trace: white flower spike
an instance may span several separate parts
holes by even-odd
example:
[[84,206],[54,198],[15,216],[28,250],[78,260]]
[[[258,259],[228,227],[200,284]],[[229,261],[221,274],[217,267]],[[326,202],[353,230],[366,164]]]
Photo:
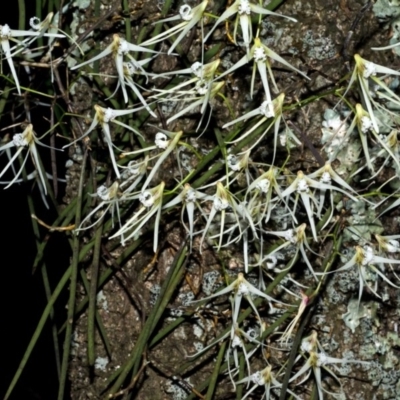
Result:
[[[356,202],[359,201],[353,195],[341,188],[331,185],[327,179],[329,174],[329,179],[332,176],[341,183],[342,187],[344,181],[342,180],[336,175],[330,175],[333,171],[329,171],[329,167],[325,172],[328,174],[322,175],[325,179],[325,183],[323,180],[317,181],[306,175],[301,171],[298,171],[296,179],[283,191],[282,196],[287,198],[287,202],[289,202],[289,196],[296,192],[295,205],[296,207],[298,197],[300,196],[308,217],[315,242],[318,241],[317,233],[313,215],[314,213],[311,202],[313,202],[318,210],[323,206],[320,207],[310,188],[322,190],[332,190],[341,192]],[[347,188],[347,184],[343,186]]]
[[[180,194],[163,206],[163,209],[168,209],[166,208],[172,207],[182,202],[181,216],[181,220],[183,225],[189,234],[190,246],[190,250],[191,252],[194,233],[194,215],[195,205],[202,213],[202,210],[198,200],[205,199],[209,196],[194,189],[187,183],[186,183],[183,189]],[[183,221],[183,215],[186,208],[186,215],[187,213],[189,227],[187,227]]]
[[264,8],[259,5],[251,3],[249,0],[235,0],[218,19],[213,26],[204,39],[204,42],[206,42],[218,25],[227,20],[233,15],[238,14],[238,18],[236,20],[234,28],[234,41],[236,42],[238,23],[239,21],[241,27],[243,40],[249,57],[249,47],[253,39],[252,27],[251,14],[267,15],[271,15],[286,18],[293,22],[297,22],[297,20],[293,18],[273,12]]
[[263,298],[268,301],[268,303],[273,310],[272,303],[278,303],[283,305],[287,305],[286,304],[274,299],[268,295],[264,293],[255,287],[249,282],[245,279],[243,273],[239,273],[237,279],[224,289],[223,289],[212,295],[201,299],[194,302],[193,303],[201,302],[227,294],[231,292],[233,297],[232,306],[232,328],[237,325],[238,316],[239,316],[241,302],[243,297],[247,300],[257,317],[261,328],[261,330],[265,330],[256,307],[252,299],[252,296],[258,296]]
[[[240,219],[243,214],[243,210],[241,208],[239,204],[232,194],[224,186],[221,182],[217,182],[217,186],[216,193],[213,198],[213,204],[209,215],[207,221],[201,240],[200,244],[200,248],[201,248],[206,235],[210,228],[212,222],[218,211],[221,213],[220,229],[220,233],[210,238],[219,238],[217,247],[218,252],[222,245],[222,241],[223,237],[227,232],[224,231],[225,227],[225,221],[227,210],[229,207],[232,209],[235,221],[234,229],[236,227],[238,227],[240,232],[238,237],[236,241],[240,240],[242,234],[241,223]],[[248,221],[252,224],[252,220]]]
[[[44,30],[47,29],[47,23],[48,19],[52,20],[52,12],[41,25],[37,23],[37,30],[33,31],[19,30],[10,29],[9,25],[0,25],[0,36],[1,48],[9,65],[11,72],[15,82],[18,93],[21,95],[21,90],[17,74],[11,57],[23,51],[31,42],[26,39],[22,41],[15,39],[17,37],[33,37],[33,39],[41,36],[61,38],[65,37],[64,35],[55,33],[44,33]],[[10,52],[16,48],[11,48],[10,41],[17,43],[16,50],[13,54]]]
[[[266,400],[270,400],[270,395],[271,389],[278,389],[282,387],[282,385],[275,377],[272,372],[272,368],[269,364],[267,367],[260,371],[258,371],[243,379],[237,382],[236,381],[236,385],[244,383],[247,383],[251,382],[255,384],[242,398],[241,400],[245,400],[257,387],[264,385],[265,389],[264,393]],[[290,390],[288,388],[287,391],[293,398],[297,400],[301,400],[302,399]]]
[[290,270],[294,264],[300,251],[303,260],[316,280],[318,282],[317,274],[314,270],[307,256],[306,249],[313,253],[308,243],[307,238],[305,234],[306,224],[302,224],[295,229],[289,229],[285,231],[266,231],[265,233],[274,235],[280,237],[284,239],[284,243],[276,248],[263,259],[259,261],[257,265],[260,265],[266,261],[271,259],[271,257],[277,253],[282,249],[287,247],[291,245],[295,245],[296,247],[295,253],[285,270]]
[[317,339],[317,335],[316,331],[312,331],[312,334],[308,337],[303,339],[301,347],[302,351],[308,353],[309,357],[301,369],[291,378],[289,382],[293,382],[302,375],[312,369],[314,374],[317,386],[319,398],[320,400],[324,399],[323,393],[325,392],[331,395],[336,395],[328,391],[322,386],[321,367],[334,378],[341,388],[343,388],[339,379],[331,370],[325,366],[329,364],[346,363],[355,363],[367,365],[371,363],[364,361],[334,358],[327,355],[323,350]]
[[373,115],[369,113],[363,108],[361,104],[356,104],[356,112],[353,120],[350,126],[347,131],[347,137],[352,133],[355,128],[357,128],[359,134],[363,149],[366,160],[366,163],[370,171],[374,172],[374,169],[369,152],[368,141],[368,135],[371,135],[386,151],[391,157],[396,164],[400,170],[400,163],[398,159],[392,151],[390,147],[390,143],[384,140],[375,128],[376,119]]
[[255,70],[258,69],[264,88],[266,100],[270,104],[272,100],[267,77],[267,69],[276,91],[279,92],[272,72],[270,59],[274,60],[282,64],[288,68],[298,73],[307,79],[311,79],[306,74],[294,67],[272,50],[262,43],[259,38],[254,38],[254,44],[250,51],[250,59],[246,55],[230,68],[219,76],[218,79],[219,79],[229,74],[248,63],[252,57],[254,61],[253,74],[252,78],[250,95],[252,98],[255,78]]
[[[208,0],[205,0],[197,6],[192,9],[189,5],[185,4],[181,6],[179,11],[179,15],[157,21],[156,23],[162,23],[166,22],[180,20],[184,20],[177,25],[158,35],[142,43],[140,43],[144,46],[148,46],[157,43],[174,35],[181,32],[173,43],[168,51],[169,56],[175,48],[192,28],[199,22],[203,25],[203,16],[205,10],[208,4]],[[203,32],[203,26],[202,27]]]
[[[135,160],[129,161],[127,167],[119,166],[124,170],[121,174],[121,181],[120,188],[123,189],[125,194],[131,193],[137,186],[146,174],[149,158],[147,155],[142,162],[138,162]],[[125,189],[124,189],[129,183],[130,185]]]
[[[339,176],[333,169],[330,162],[326,162],[326,164],[322,167],[313,173],[309,174],[307,177],[314,180],[316,178],[318,178],[320,183],[331,186],[336,190],[355,200],[357,198],[353,197],[358,195],[356,191]],[[321,218],[321,215],[327,189],[327,188],[320,187],[318,188],[320,192],[320,196],[317,213],[318,218]],[[331,220],[333,215],[334,210],[333,201],[333,189],[331,189],[330,194],[331,214],[329,218],[327,218],[326,224],[320,228],[323,230]],[[342,189],[332,186],[332,181],[342,187]],[[310,184],[312,187],[315,183],[310,182]]]
[[[172,116],[167,121],[168,124],[197,107],[201,105],[200,113],[203,115],[198,125],[197,130],[199,129],[208,105],[212,106],[211,100],[220,92],[224,85],[224,82],[214,82],[214,74],[220,62],[220,58],[210,63],[204,65],[200,63],[194,63],[189,71],[195,76],[167,90],[156,90],[160,92],[152,97],[157,98],[163,95],[173,95],[174,97],[168,96],[165,100],[161,99],[160,101],[171,101],[191,102],[188,106]],[[194,83],[193,88],[186,90],[180,90],[183,88]],[[181,71],[185,72],[183,73],[190,72],[186,69]]]
[[230,122],[224,125],[223,128],[226,128],[240,121],[249,119],[250,118],[258,116],[262,116],[262,118],[248,130],[238,138],[228,143],[234,144],[242,140],[248,136],[261,125],[268,120],[270,121],[263,133],[258,137],[254,144],[251,145],[250,150],[254,148],[265,136],[269,131],[272,126],[274,126],[274,152],[272,164],[273,164],[275,158],[280,124],[282,116],[282,110],[285,94],[281,93],[277,98],[272,101],[267,100],[262,103],[261,106]]
[[[272,166],[268,171],[263,173],[249,185],[246,194],[246,199],[248,202],[248,207],[255,221],[255,225],[259,225],[263,223],[267,224],[270,218],[272,210],[277,203],[275,199],[284,202],[285,206],[289,211],[289,207],[282,196],[282,193],[277,180],[278,173],[278,169]],[[272,199],[273,191],[278,196],[274,199]]]
[[133,79],[134,75],[141,76],[145,76],[147,80],[152,74],[147,73],[143,68],[143,66],[150,62],[154,58],[145,58],[147,59],[137,61],[132,58],[130,62],[123,62],[123,75],[124,79],[119,79],[115,91],[111,97],[115,94],[117,90],[121,87],[123,94],[125,103],[129,102],[128,101],[128,96],[126,86],[130,87],[140,101],[149,113],[151,115],[155,118],[157,118],[157,115],[151,109],[142,95]]
[[159,235],[159,224],[161,215],[163,192],[166,184],[162,182],[157,186],[142,192],[138,195],[135,196],[142,204],[140,208],[117,232],[108,239],[111,239],[120,236],[122,245],[126,241],[138,235],[143,226],[148,222],[153,215],[156,215],[154,230],[153,251],[157,251]]
[[[386,92],[390,99],[400,105],[400,99],[384,82],[384,81],[376,76],[379,73],[387,75],[392,75],[399,76],[400,72],[374,63],[364,59],[359,54],[355,54],[354,58],[355,60],[355,67],[348,86],[343,96],[344,97],[354,82],[357,80],[361,89],[362,96],[366,106],[374,130],[378,135],[379,131],[378,121],[374,114],[373,105],[379,108],[379,106],[373,99],[371,95],[370,80],[373,82]],[[380,93],[378,90],[377,94],[379,97]]]
[[400,290],[400,287],[393,284],[384,274],[384,264],[400,264],[400,260],[392,259],[376,255],[372,247],[368,246],[363,247],[359,246],[356,246],[356,250],[354,255],[347,263],[337,270],[328,272],[331,273],[345,271],[356,265],[359,276],[359,285],[358,308],[360,304],[364,285],[368,287],[371,292],[379,298],[381,298],[377,291],[378,287],[378,282],[376,278],[373,287],[368,283],[371,273],[380,277],[391,286]]
[[132,44],[128,42],[123,38],[121,38],[118,34],[114,34],[112,43],[96,56],[71,68],[72,71],[107,56],[111,54],[113,58],[115,63],[118,76],[119,85],[125,88],[126,72],[124,69],[124,58],[125,56],[131,59],[132,62],[136,63],[136,60],[128,53],[133,52],[145,52],[147,53],[160,54],[156,51],[154,51],[138,45]]
[[109,122],[112,122],[121,126],[141,136],[140,132],[133,128],[115,119],[116,117],[130,114],[139,110],[143,109],[143,106],[137,109],[121,110],[116,110],[109,108],[104,108],[98,105],[94,105],[95,111],[95,115],[92,123],[86,132],[82,136],[62,148],[68,147],[87,136],[95,129],[97,125],[101,125],[102,130],[104,134],[104,139],[107,144],[115,173],[118,179],[121,177],[117,163],[115,157],[113,149],[115,147],[112,141],[111,134],[109,126]]
[[[164,150],[159,157],[156,163],[152,169],[145,182],[142,187],[142,191],[145,190],[151,181],[155,174],[158,169],[168,156],[171,152],[175,150],[183,134],[183,131],[171,132],[158,128],[161,131],[156,134],[156,138],[155,142],[157,147]],[[168,137],[171,140],[167,140]]]
[[16,173],[14,177],[6,187],[7,188],[17,181],[24,168],[29,155],[30,154],[32,158],[32,161],[39,176],[45,194],[47,194],[46,172],[43,171],[37,150],[36,144],[40,145],[44,147],[48,147],[40,142],[35,135],[32,124],[28,124],[24,131],[21,133],[14,135],[12,141],[0,147],[0,152],[14,147],[18,148],[13,156],[12,156],[7,164],[0,173],[0,179],[4,174],[12,165],[21,152],[27,147],[28,151],[22,164],[20,170]]
[[142,149],[129,152],[123,153],[123,156],[126,156],[130,154],[136,154],[152,150],[159,149],[163,150],[159,155],[156,164],[155,164],[142,187],[142,191],[146,189],[149,184],[154,176],[156,172],[171,152],[175,150],[183,134],[183,131],[173,132],[167,131],[157,127],[154,127],[160,131],[156,133],[154,143],[156,144]]
[[[77,233],[83,230],[86,230],[91,228],[100,222],[107,212],[111,209],[112,222],[114,228],[114,212],[116,208],[119,225],[121,229],[121,223],[119,205],[119,201],[123,200],[127,200],[127,197],[123,198],[119,192],[119,186],[118,182],[114,182],[108,189],[105,185],[98,186],[96,196],[102,201],[84,218],[79,227],[74,231]],[[88,227],[84,225],[90,220],[92,216],[102,208],[105,208],[99,218],[92,223]],[[122,235],[121,240],[122,244],[124,244],[124,239]]]

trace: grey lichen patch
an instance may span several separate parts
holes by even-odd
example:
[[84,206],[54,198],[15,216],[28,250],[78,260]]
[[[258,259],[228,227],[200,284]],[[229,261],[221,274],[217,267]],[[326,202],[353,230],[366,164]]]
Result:
[[342,319],[343,319],[347,327],[349,327],[354,334],[356,328],[360,325],[360,320],[363,318],[368,318],[376,324],[379,325],[379,322],[376,315],[377,309],[377,303],[373,302],[359,303],[358,299],[351,299],[349,302],[346,313],[342,315]]
[[375,4],[373,6],[373,12],[378,19],[385,20],[393,18],[400,16],[400,1],[398,0],[377,0]]
[[217,289],[221,284],[221,276],[219,272],[217,271],[212,271],[205,273],[203,276],[202,289],[204,293],[208,296],[215,292]]
[[303,40],[303,51],[306,51],[309,58],[317,60],[323,60],[331,58],[335,56],[336,52],[336,46],[329,37],[324,37],[317,34],[317,36],[313,30],[307,30],[304,35]]
[[344,241],[354,241],[362,244],[372,239],[372,235],[377,234],[381,234],[384,230],[381,221],[377,219],[377,212],[373,207],[360,202],[349,201],[344,203],[339,201],[338,205],[338,209],[345,209],[350,211],[352,215],[347,218],[348,225],[345,229],[344,234]]

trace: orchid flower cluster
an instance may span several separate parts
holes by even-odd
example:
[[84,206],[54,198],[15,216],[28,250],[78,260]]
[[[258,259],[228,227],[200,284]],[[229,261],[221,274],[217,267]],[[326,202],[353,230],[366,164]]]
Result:
[[[360,235],[359,242],[353,243],[354,255],[343,259],[343,265],[329,271],[323,268],[323,244],[341,230],[342,219],[338,212],[338,197],[344,203],[377,209],[388,199],[378,190],[370,195],[352,186],[351,178],[367,171],[373,175],[361,181],[373,182],[384,169],[394,167],[398,179],[400,167],[395,107],[400,106],[400,98],[386,82],[387,75],[399,76],[400,72],[368,61],[357,54],[348,87],[342,95],[349,107],[336,106],[337,113],[322,126],[327,158],[319,167],[300,167],[288,162],[280,163],[283,152],[291,152],[289,141],[305,144],[285,123],[290,111],[285,103],[286,97],[273,70],[277,64],[284,71],[279,74],[296,73],[306,82],[311,78],[299,67],[295,67],[269,47],[258,29],[254,31],[254,18],[277,17],[296,23],[294,18],[276,13],[248,0],[235,0],[216,20],[204,37],[210,19],[206,11],[210,2],[205,0],[193,8],[186,4],[181,6],[177,15],[153,23],[179,23],[138,44],[131,43],[119,33],[113,33],[111,41],[96,55],[74,65],[70,69],[77,72],[77,79],[93,74],[91,66],[94,61],[111,59],[115,72],[112,95],[95,103],[80,137],[72,137],[63,149],[84,144],[89,151],[98,131],[99,146],[104,145],[110,165],[107,179],[88,195],[92,207],[74,230],[74,235],[87,235],[110,216],[107,238],[123,246],[153,230],[152,251],[157,254],[163,233],[160,227],[163,216],[177,211],[188,242],[189,253],[212,251],[219,255],[235,250],[242,255],[239,261],[240,271],[220,291],[193,301],[199,314],[204,308],[203,301],[229,303],[224,312],[231,321],[230,327],[193,356],[199,356],[216,345],[227,342],[226,371],[234,388],[246,384],[245,400],[261,386],[267,399],[282,388],[283,367],[276,372],[266,357],[265,333],[277,316],[295,308],[298,312],[284,330],[278,331],[280,351],[292,341],[311,297],[309,290],[318,291],[327,276],[355,270],[358,278],[358,308],[366,291],[382,300],[381,287],[386,284],[395,289],[400,289],[392,280],[398,270],[399,235],[375,235],[375,239],[367,240]],[[50,189],[37,147],[46,146],[28,122],[19,133],[5,135],[0,145],[0,155],[8,160],[0,175],[13,174],[13,179],[0,182],[8,187],[21,181],[20,177],[30,157],[34,168],[27,178],[35,177],[44,196]],[[320,400],[328,392],[323,383],[323,375],[330,375],[343,391],[342,384],[330,364],[364,362],[329,357],[317,339],[316,331],[304,339],[286,392],[300,400],[297,390],[299,378],[313,374]],[[53,13],[42,22],[31,20],[32,31],[13,30],[7,25],[0,26],[1,46],[19,96],[27,89],[21,87],[14,64],[17,56],[22,56],[36,38],[65,39],[64,35],[50,31]],[[233,15],[235,19],[231,41],[237,46],[241,35],[243,47],[239,61],[223,71],[220,56],[205,60],[205,44]],[[210,133],[217,101],[222,99],[232,118],[215,128],[220,156],[218,163],[205,172],[208,180],[194,181],[196,169],[213,151],[199,151],[199,131]],[[241,115],[235,116],[225,93],[233,74],[249,65],[253,71],[247,86],[250,100],[257,99],[257,106]],[[158,74],[150,71],[157,57],[175,57],[184,52],[187,35],[201,30],[201,59],[183,68]],[[358,145],[357,170],[351,175],[341,158],[343,149],[355,141]],[[354,106],[346,98],[356,84],[361,98]],[[196,111],[201,115],[194,133],[186,123]],[[177,108],[166,119],[161,106],[173,102]],[[192,165],[182,168],[184,152],[189,152]],[[125,109],[109,106],[120,95]],[[399,198],[381,212],[389,212],[400,204]],[[264,154],[260,156],[261,143],[272,143]],[[240,319],[245,304],[249,306],[248,317]],[[276,287],[276,291],[266,289],[265,279]],[[165,53],[164,43],[170,39],[174,40]],[[173,182],[164,176],[167,169],[174,177]],[[249,334],[251,324],[256,325],[256,334]],[[376,163],[381,159],[385,160],[376,172]],[[286,282],[281,284],[277,277],[285,275]],[[146,129],[138,127],[144,119]],[[17,158],[22,162],[19,168],[15,165]],[[307,360],[298,368],[301,359]],[[240,369],[244,358],[245,368]],[[246,376],[239,376],[244,369]]]

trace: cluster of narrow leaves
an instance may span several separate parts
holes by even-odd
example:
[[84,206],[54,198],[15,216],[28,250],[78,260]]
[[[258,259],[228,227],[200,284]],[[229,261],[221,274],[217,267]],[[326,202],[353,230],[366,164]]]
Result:
[[[70,71],[90,73],[92,63],[105,58],[112,58],[116,73],[116,88],[111,98],[121,96],[126,108],[110,108],[111,100],[94,105],[92,121],[88,128],[64,147],[87,146],[86,138],[98,129],[108,150],[109,162],[108,178],[92,195],[98,203],[83,216],[73,231],[76,239],[92,228],[100,226],[111,213],[107,236],[125,246],[142,236],[152,225],[154,253],[159,248],[160,224],[166,211],[179,213],[187,235],[189,251],[202,251],[208,246],[217,252],[242,246],[242,270],[232,282],[218,292],[196,302],[230,295],[231,328],[193,356],[198,356],[218,343],[227,343],[225,370],[234,388],[247,384],[246,399],[260,386],[264,387],[267,400],[273,390],[281,390],[285,367],[276,372],[265,357],[266,319],[285,309],[298,312],[283,332],[277,331],[277,345],[287,350],[310,300],[317,295],[326,277],[331,273],[356,269],[359,276],[358,305],[366,288],[378,298],[385,284],[398,289],[394,265],[400,263],[393,255],[400,250],[397,236],[376,235],[376,241],[368,241],[360,234],[354,244],[353,255],[334,271],[330,270],[332,262],[320,267],[323,256],[315,252],[315,244],[327,240],[338,241],[336,235],[340,229],[336,207],[339,198],[349,204],[362,204],[375,210],[388,199],[379,189],[369,196],[361,194],[351,180],[366,169],[374,178],[384,166],[394,169],[397,178],[400,171],[395,109],[400,103],[400,99],[387,82],[388,76],[399,76],[399,72],[363,59],[359,54],[354,55],[355,66],[347,89],[336,107],[338,113],[321,127],[328,136],[326,163],[312,172],[289,171],[281,155],[302,142],[286,123],[285,93],[280,91],[272,69],[278,65],[286,71],[300,75],[306,84],[308,76],[267,46],[260,34],[260,19],[283,17],[291,23],[297,23],[294,18],[275,13],[247,0],[236,0],[217,18],[213,26],[206,25],[208,0],[192,8],[187,4],[180,6],[178,15],[157,21],[156,24],[179,21],[170,28],[138,44],[131,43],[115,32],[110,43],[95,56],[73,66]],[[222,99],[223,105],[229,108],[229,100],[224,97],[225,78],[248,65],[254,68],[248,90],[250,98],[261,88],[255,99],[264,98],[260,105],[222,125],[223,133],[216,129],[220,159],[207,179],[194,180],[196,169],[207,158],[189,144],[188,133],[183,129],[169,131],[194,110],[200,113],[195,136],[210,132],[209,124],[216,102]],[[18,182],[30,155],[35,170],[26,176],[36,179],[44,197],[48,192],[48,176],[39,157],[37,146],[45,146],[29,122],[21,133],[4,137],[0,150],[9,160],[0,175],[12,174],[6,188]],[[303,339],[293,372],[286,383],[292,387],[286,391],[298,400],[297,388],[312,372],[320,398],[324,398],[323,374],[329,374],[337,383],[338,392],[344,391],[340,380],[328,364],[363,362],[327,356],[314,331]],[[32,31],[12,30],[6,25],[0,26],[3,59],[7,61],[17,93],[22,93],[14,63],[15,56],[23,54],[24,60],[36,57],[30,47],[36,37],[49,37],[50,54],[55,39],[67,40],[64,34],[53,32],[51,13],[43,22],[31,19]],[[232,40],[243,54],[237,63],[223,72],[217,55],[205,62],[205,43],[234,16]],[[187,68],[155,74],[149,68],[156,57],[177,57],[182,43],[192,30],[199,33],[202,46],[201,58]],[[357,166],[352,172],[335,168],[340,151],[352,141],[360,141],[362,149]],[[282,298],[274,297],[266,291],[266,281],[274,281],[277,274],[284,274],[291,281]],[[146,129],[155,135],[152,143],[145,143],[144,131],[126,120],[137,113],[151,120]],[[173,162],[179,172],[175,185],[171,186],[157,177],[168,161]],[[272,143],[268,164],[252,160],[259,144]],[[347,98],[356,83],[359,90],[361,103],[353,105]],[[193,170],[183,167],[183,151],[191,152],[195,166]],[[252,310],[248,321],[240,318],[243,298]],[[166,120],[159,110],[166,104],[173,104],[175,110]],[[263,360],[265,367],[253,373],[252,363],[255,358]],[[305,272],[295,279],[290,273],[298,264]],[[132,149],[117,140],[125,135],[129,135]],[[244,359],[246,376],[239,378],[240,359]],[[399,198],[381,212],[386,212],[400,205]],[[26,154],[19,168],[14,165],[26,148]],[[256,321],[257,328],[248,333],[249,321]],[[383,159],[383,165],[376,171],[377,162]],[[159,84],[171,77],[167,86]],[[254,271],[259,271],[254,281]]]

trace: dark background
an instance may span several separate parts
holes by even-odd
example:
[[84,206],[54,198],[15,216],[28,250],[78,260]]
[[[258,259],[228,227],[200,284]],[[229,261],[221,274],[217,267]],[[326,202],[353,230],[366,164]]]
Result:
[[[25,352],[47,302],[45,296],[41,271],[31,272],[36,253],[36,246],[27,201],[27,194],[32,193],[37,214],[50,224],[54,221],[56,214],[54,210],[46,210],[43,204],[36,186],[30,182],[27,184],[17,184],[4,191],[4,186],[0,186],[0,203],[2,214],[0,235],[2,255],[0,264],[2,272],[1,308],[2,312],[2,363],[0,383],[0,393],[2,399]],[[10,399],[57,399],[58,381],[50,323],[48,322]],[[69,253],[64,234],[53,233],[45,255],[52,291],[69,264]],[[3,11],[0,20],[0,25],[7,23],[13,29],[18,29],[18,1],[8,1],[7,11]],[[56,314],[60,318],[57,322],[59,327],[63,322],[67,297],[66,293],[56,304]],[[43,119],[43,114],[39,108],[31,112],[35,131],[42,132],[40,124]],[[27,12],[26,29],[29,29],[29,18],[35,15],[35,1],[26,1]],[[12,119],[7,115],[2,115],[0,130],[10,124]],[[0,171],[8,161],[4,153],[0,158]],[[18,128],[0,132],[1,138],[6,131],[12,135],[22,131]],[[47,172],[48,170],[48,150],[42,151]],[[2,60],[4,74],[8,71],[7,61]],[[60,161],[65,164],[65,155],[61,155]],[[61,334],[59,343],[62,350],[63,338]],[[41,240],[46,233],[44,228],[41,232]],[[7,174],[3,179],[9,179],[11,175]],[[64,189],[61,185],[60,190],[61,197]],[[29,166],[27,172],[32,172]],[[22,76],[25,71],[20,71]]]

